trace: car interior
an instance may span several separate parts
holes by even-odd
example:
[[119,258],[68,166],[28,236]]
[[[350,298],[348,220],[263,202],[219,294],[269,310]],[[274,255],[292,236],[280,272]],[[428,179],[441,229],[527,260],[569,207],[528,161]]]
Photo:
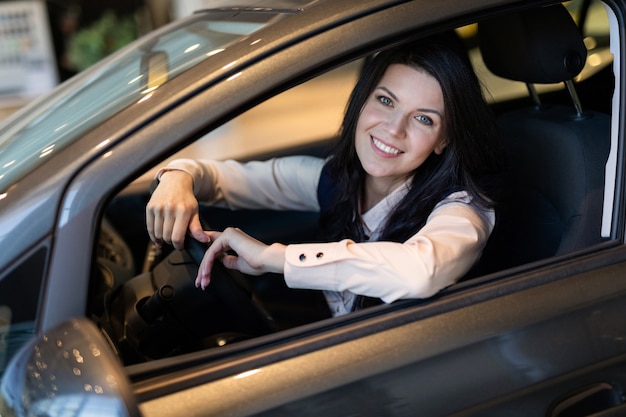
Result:
[[[486,86],[488,99],[498,120],[509,157],[505,193],[496,210],[497,224],[479,262],[458,284],[498,279],[520,268],[530,268],[593,247],[611,238],[612,204],[606,200],[613,195],[611,177],[616,169],[611,163],[611,112],[615,79],[610,47],[609,24],[601,2],[586,0],[510,13],[456,29],[475,65],[479,79],[493,78],[496,87]],[[321,292],[289,289],[279,276],[250,278],[217,264],[209,290],[199,292],[192,284],[205,247],[190,239],[185,251],[157,250],[149,241],[145,228],[145,209],[150,190],[131,185],[109,201],[103,217],[90,286],[88,315],[104,329],[126,366],[209,348],[219,347],[331,318]],[[235,225],[263,242],[305,242],[316,238],[317,214],[305,212],[237,211],[201,205],[201,216],[213,230]],[[245,160],[303,153],[322,156],[333,137],[329,135],[309,142],[247,153]],[[341,69],[353,75],[360,67],[353,62]],[[590,27],[596,14],[600,14],[600,31]],[[598,65],[591,67],[599,56],[603,58]]]
[[[497,119],[508,151],[510,173],[505,201],[500,207],[498,228],[494,232],[491,243],[482,260],[492,271],[527,263],[594,245],[606,239],[601,236],[605,168],[610,148],[610,115],[583,107],[573,82],[584,66],[587,52],[583,37],[564,6],[542,7],[541,13],[531,10],[479,22],[480,50],[487,67],[495,74],[501,77],[526,83],[533,101],[531,106],[503,112]],[[534,84],[565,83],[571,103],[543,104],[534,89]]]

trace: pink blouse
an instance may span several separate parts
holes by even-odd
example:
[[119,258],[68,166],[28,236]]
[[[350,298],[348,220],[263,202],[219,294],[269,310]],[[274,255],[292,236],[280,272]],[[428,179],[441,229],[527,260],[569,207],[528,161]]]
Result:
[[[324,290],[330,308],[335,316],[350,312],[356,294],[379,298],[388,303],[402,298],[427,298],[454,283],[468,271],[479,258],[494,225],[495,217],[493,210],[477,207],[466,192],[456,192],[449,195],[438,204],[429,216],[426,225],[404,243],[377,241],[389,211],[404,197],[408,189],[405,183],[361,216],[364,226],[371,234],[369,242],[359,243],[346,239],[339,242],[294,244],[287,246],[284,274],[288,287]],[[194,193],[200,202],[235,209],[265,209],[318,211],[317,187],[324,159],[307,156],[292,156],[264,161],[247,162],[179,159],[157,172],[157,176],[168,170],[183,170],[194,177]]]

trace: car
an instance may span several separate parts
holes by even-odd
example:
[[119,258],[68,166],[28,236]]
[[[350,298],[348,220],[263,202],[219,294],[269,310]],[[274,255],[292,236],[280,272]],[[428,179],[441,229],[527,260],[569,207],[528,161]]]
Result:
[[[359,415],[394,416],[621,416],[626,410],[626,361],[625,128],[626,73],[624,67],[626,2],[619,0],[558,2],[542,0],[454,0],[438,2],[418,0],[245,0],[221,2],[148,34],[22,109],[0,125],[0,415],[280,416]],[[253,279],[218,266],[205,293],[192,286],[202,248],[189,239],[183,252],[151,245],[145,227],[145,208],[156,169],[173,158],[184,156],[250,160],[297,154],[323,155],[337,135],[342,110],[364,62],[379,50],[441,32],[455,33],[465,47],[499,124],[508,152],[507,196],[496,209],[496,226],[479,262],[467,276],[429,299],[403,300],[332,318],[318,291],[290,289],[275,275]],[[201,207],[201,214],[211,228],[239,227],[264,242],[304,242],[316,235],[317,213]]]

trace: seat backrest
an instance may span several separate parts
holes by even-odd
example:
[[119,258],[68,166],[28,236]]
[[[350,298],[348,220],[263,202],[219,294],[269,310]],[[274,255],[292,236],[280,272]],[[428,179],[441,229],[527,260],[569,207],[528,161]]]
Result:
[[601,226],[604,184],[604,170],[610,147],[610,116],[595,112],[582,112],[571,81],[583,68],[587,52],[580,32],[567,10],[561,4],[503,16],[479,24],[480,49],[488,69],[498,76],[527,83],[530,93],[534,92],[533,84],[567,82],[573,99],[573,106],[535,106],[510,112],[499,117],[498,121],[509,156],[510,171],[504,200],[496,210],[497,216],[496,227],[483,256],[493,271],[576,250],[602,241]]

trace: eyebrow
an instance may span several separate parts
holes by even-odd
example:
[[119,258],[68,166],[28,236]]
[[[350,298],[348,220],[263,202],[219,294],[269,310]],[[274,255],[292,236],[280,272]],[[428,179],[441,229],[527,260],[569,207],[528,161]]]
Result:
[[[416,109],[421,112],[432,113],[438,115],[442,120],[443,118],[442,114],[438,111],[438,110],[426,108],[419,108],[421,109]],[[387,88],[383,86],[380,86],[376,88],[384,91],[389,95],[396,101],[400,101],[396,95],[391,91]]]

